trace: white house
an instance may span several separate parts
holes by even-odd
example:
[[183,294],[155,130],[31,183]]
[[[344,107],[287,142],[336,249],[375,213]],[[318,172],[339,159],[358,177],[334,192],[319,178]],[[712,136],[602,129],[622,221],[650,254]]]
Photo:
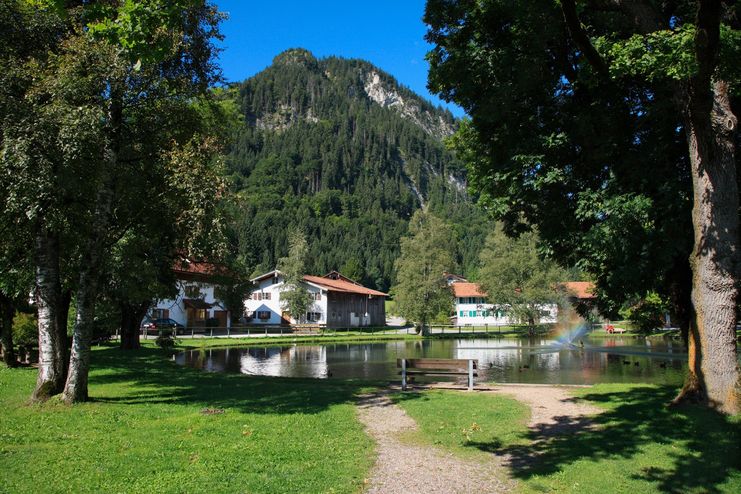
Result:
[[[515,324],[520,322],[507,315],[505,307],[491,303],[487,299],[487,295],[478,284],[465,281],[460,276],[453,280],[448,279],[453,291],[455,299],[455,312],[456,326],[482,326],[486,325],[493,326],[501,326]],[[544,304],[540,309],[541,314],[540,323],[556,323],[558,314],[558,308],[556,304]]]
[[211,263],[190,261],[185,259],[178,262],[173,270],[177,279],[178,295],[173,299],[158,299],[148,315],[153,319],[169,318],[186,327],[205,327],[209,319],[216,319],[218,327],[230,327],[231,323],[230,313],[223,302],[217,296],[216,291],[219,267]]
[[[303,276],[303,285],[311,295],[313,301],[304,318],[307,322],[330,327],[383,326],[385,322],[385,298],[387,294],[365,287],[335,271],[321,277],[307,275]],[[251,280],[255,287],[250,296],[245,302],[245,311],[248,323],[274,325],[296,323],[297,319],[290,314],[281,299],[281,294],[286,288],[283,275],[279,270],[273,270]]]

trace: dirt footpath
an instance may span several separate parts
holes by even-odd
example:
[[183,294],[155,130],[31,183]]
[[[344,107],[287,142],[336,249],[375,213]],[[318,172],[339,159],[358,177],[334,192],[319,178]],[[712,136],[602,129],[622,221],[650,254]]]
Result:
[[[358,404],[359,419],[364,424],[369,435],[376,441],[378,457],[368,483],[367,493],[411,494],[418,493],[502,493],[512,491],[516,482],[509,477],[509,468],[513,466],[507,456],[491,455],[491,461],[485,462],[460,458],[436,446],[407,444],[399,439],[403,433],[416,430],[417,426],[413,419],[391,401],[387,395],[394,391],[382,391],[360,397]],[[547,430],[554,435],[576,433],[575,427],[583,428],[589,426],[583,417],[600,412],[598,408],[572,400],[568,388],[556,386],[514,385],[498,385],[479,392],[509,395],[531,407],[531,419],[529,423],[531,430]]]

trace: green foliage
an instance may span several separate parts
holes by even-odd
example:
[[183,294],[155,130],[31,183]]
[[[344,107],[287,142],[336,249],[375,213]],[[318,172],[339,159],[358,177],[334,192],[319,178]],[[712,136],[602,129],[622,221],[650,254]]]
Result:
[[579,4],[579,16],[587,31],[610,64],[610,78],[600,78],[571,37],[559,2],[544,0],[523,3],[495,0],[484,2],[454,2],[428,0],[424,19],[430,27],[427,38],[434,46],[428,57],[431,64],[429,84],[446,99],[462,106],[470,116],[449,143],[468,166],[470,184],[480,195],[482,204],[502,223],[510,236],[536,227],[545,251],[562,266],[576,266],[591,275],[597,283],[600,309],[613,314],[624,302],[650,291],[674,296],[676,305],[688,305],[688,259],[692,244],[690,171],[682,120],[675,104],[674,82],[694,70],[688,44],[693,34],[694,9],[683,2],[657,5],[660,28],[638,36],[633,24],[638,17],[621,6],[607,11],[589,3]]
[[167,329],[160,330],[156,339],[155,344],[159,347],[164,350],[170,350],[176,345],[177,341],[173,330]]
[[284,278],[284,285],[281,294],[281,300],[284,307],[298,323],[303,322],[306,314],[312,303],[311,295],[306,289],[303,282],[308,254],[308,245],[303,231],[296,229],[289,233],[288,243],[289,247],[287,256],[279,260],[277,265]]
[[392,289],[397,313],[408,320],[413,321],[423,330],[425,325],[438,318],[440,314],[450,314],[454,296],[444,277],[444,273],[451,271],[454,265],[453,252],[455,237],[450,226],[430,213],[421,210],[416,212],[410,221],[408,236],[401,238],[401,253],[395,264],[396,281]]
[[661,327],[664,325],[665,315],[669,309],[669,304],[657,293],[651,292],[644,297],[636,301],[620,310],[620,314],[623,318],[631,321],[640,331],[649,332]]
[[538,248],[539,239],[535,232],[524,233],[515,239],[507,237],[499,225],[487,238],[484,248],[480,255],[479,282],[488,296],[489,301],[498,305],[515,319],[531,325],[538,323],[542,314],[544,305],[562,302],[563,297],[557,290],[557,284],[564,280],[565,272],[552,261],[544,259]]
[[13,319],[13,326],[12,330],[13,334],[13,343],[18,346],[33,347],[37,346],[38,342],[38,332],[36,320],[34,315],[21,312],[17,312]]
[[[233,96],[245,122],[235,134],[226,164],[239,199],[235,216],[236,241],[246,265],[271,269],[287,252],[286,233],[296,226],[306,232],[310,255],[305,272],[318,274],[351,268],[354,280],[387,292],[394,275],[394,262],[399,254],[399,239],[406,233],[408,221],[424,200],[431,211],[454,224],[459,237],[455,252],[457,264],[466,272],[474,266],[485,235],[481,226],[486,223],[483,213],[473,205],[470,197],[449,179],[465,183],[464,167],[441,143],[440,136],[454,128],[455,122],[449,113],[435,108],[365,61],[330,58],[318,60],[306,50],[290,50],[276,57],[273,65],[242,84],[231,87],[226,93]],[[366,96],[365,83],[375,72],[388,89],[399,92],[411,109],[419,110],[419,123],[403,117],[397,109],[381,107]]]

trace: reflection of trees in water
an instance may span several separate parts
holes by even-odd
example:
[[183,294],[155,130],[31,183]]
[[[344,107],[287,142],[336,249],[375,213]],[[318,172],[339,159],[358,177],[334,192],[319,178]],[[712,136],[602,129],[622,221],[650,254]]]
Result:
[[481,381],[579,384],[602,382],[633,382],[680,383],[683,370],[683,356],[676,342],[655,339],[649,347],[641,340],[628,340],[621,346],[607,347],[610,340],[585,340],[585,348],[557,346],[546,340],[535,341],[503,339],[399,341],[367,344],[340,343],[321,345],[270,346],[222,350],[197,350],[178,357],[179,363],[211,371],[227,371],[255,375],[344,379],[397,379],[396,358],[471,358],[479,360]]

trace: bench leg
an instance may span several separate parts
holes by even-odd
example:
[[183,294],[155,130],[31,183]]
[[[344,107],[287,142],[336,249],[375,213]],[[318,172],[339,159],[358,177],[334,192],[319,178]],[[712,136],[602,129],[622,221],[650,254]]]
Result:
[[469,359],[468,364],[468,390],[472,392],[473,386],[473,360]]
[[402,359],[402,391],[406,391],[407,389],[407,385],[406,364],[406,359]]

